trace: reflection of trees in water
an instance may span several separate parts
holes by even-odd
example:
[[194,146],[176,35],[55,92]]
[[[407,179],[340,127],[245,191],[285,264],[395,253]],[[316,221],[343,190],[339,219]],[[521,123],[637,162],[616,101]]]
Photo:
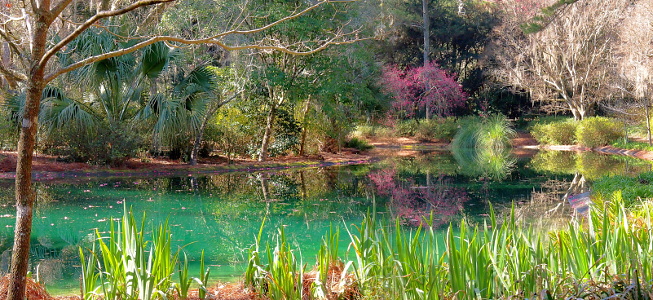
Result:
[[650,170],[650,163],[641,160],[620,156],[608,155],[592,152],[581,152],[579,153],[567,151],[539,151],[531,161],[530,165],[538,172],[558,174],[576,175],[577,173],[583,176],[585,180],[593,181],[601,177],[619,174],[636,174]]
[[413,179],[401,178],[394,169],[384,169],[375,171],[369,174],[370,179],[376,188],[378,195],[391,196],[391,209],[395,216],[401,219],[404,223],[416,226],[424,225],[426,219],[433,215],[433,226],[440,226],[448,223],[452,221],[453,217],[459,214],[463,208],[463,204],[470,199],[466,191],[462,188],[452,187],[452,179],[440,174],[434,179],[428,174],[426,184],[421,185],[416,183]]
[[543,229],[561,228],[567,225],[569,221],[569,216],[573,214],[573,209],[567,204],[566,195],[570,192],[570,187],[576,188],[580,182],[580,178],[570,180],[566,178],[549,179],[542,183],[539,190],[533,190],[531,197],[519,205],[515,208],[516,214],[519,218],[532,225],[538,225]]

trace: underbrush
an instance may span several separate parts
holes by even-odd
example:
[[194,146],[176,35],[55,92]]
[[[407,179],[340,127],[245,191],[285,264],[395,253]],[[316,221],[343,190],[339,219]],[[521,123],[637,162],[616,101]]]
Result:
[[370,150],[374,147],[371,145],[366,141],[362,139],[356,138],[354,137],[345,142],[345,147],[348,148],[353,148],[362,151]]
[[458,130],[458,123],[456,118],[450,117],[445,118],[423,119],[418,119],[401,120],[396,122],[393,127],[378,125],[358,125],[352,134],[353,137],[366,138],[371,138],[408,137],[412,137],[425,142],[431,141],[450,142]]

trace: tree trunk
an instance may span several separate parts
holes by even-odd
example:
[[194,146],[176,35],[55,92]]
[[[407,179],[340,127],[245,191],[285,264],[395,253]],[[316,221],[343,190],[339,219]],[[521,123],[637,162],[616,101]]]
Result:
[[427,65],[429,63],[430,39],[430,28],[428,12],[428,0],[422,0],[423,16],[423,32],[424,44],[423,57],[424,65]]
[[651,127],[650,107],[651,105],[650,100],[646,95],[645,97],[645,102],[644,100],[645,110],[645,116],[647,133],[647,137],[649,146],[653,145]]
[[579,108],[571,103],[568,103],[569,108],[572,113],[573,116],[575,121],[579,121],[583,119],[583,117],[584,117]]
[[18,150],[15,185],[16,211],[16,223],[14,231],[14,242],[12,254],[7,300],[21,300],[25,299],[26,278],[28,269],[31,231],[32,227],[33,208],[36,195],[32,188],[32,162],[38,126],[38,117],[42,93],[45,86],[45,69],[39,66],[40,58],[44,56],[46,46],[48,27],[49,23],[45,16],[37,14],[35,19],[32,40],[31,66],[28,75],[30,79],[27,83],[27,95],[18,145]]
[[26,109],[23,117],[21,131],[18,146],[18,152],[15,185],[16,209],[16,223],[14,233],[14,242],[11,261],[9,289],[7,299],[14,300],[20,300],[25,299],[26,276],[28,269],[31,231],[32,227],[33,208],[35,200],[35,193],[32,189],[32,163],[35,140],[38,124],[38,112],[43,89],[42,84],[42,70],[40,79],[38,74],[33,76],[27,91]]
[[273,102],[272,106],[270,110],[266,119],[266,126],[263,137],[259,154],[258,161],[265,161],[267,158],[267,152],[272,133],[272,129],[276,112],[276,103]]
[[193,147],[191,151],[189,164],[192,165],[197,165],[198,155],[201,144],[203,138],[203,134],[205,130],[207,124],[212,114],[208,115],[210,116],[205,116],[203,121],[195,136]]
[[300,147],[299,156],[304,156],[305,154],[305,147],[307,135],[308,119],[307,115],[310,107],[310,97],[306,102],[303,112],[302,132],[301,136]]

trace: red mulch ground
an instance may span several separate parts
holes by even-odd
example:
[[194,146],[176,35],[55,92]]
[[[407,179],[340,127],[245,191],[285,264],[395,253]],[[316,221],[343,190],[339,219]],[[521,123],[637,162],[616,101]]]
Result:
[[[221,283],[212,288],[209,289],[206,299],[227,300],[244,300],[257,299],[255,293],[249,291],[244,287],[242,283]],[[26,292],[27,300],[81,300],[81,296],[61,296],[53,297],[48,294],[43,286],[35,282],[31,279],[27,279],[27,283]],[[9,279],[8,275],[0,278],[0,299],[6,299],[8,290]],[[188,300],[199,300],[198,291],[194,290],[189,292]]]
[[[140,159],[133,158],[126,161],[120,166],[113,167],[105,166],[92,165],[84,163],[70,163],[58,161],[57,157],[43,154],[36,154],[33,160],[33,171],[38,172],[64,172],[73,171],[77,172],[86,171],[98,172],[103,170],[122,171],[127,174],[131,170],[155,170],[159,171],[166,170],[190,170],[197,169],[216,168],[229,165],[228,161],[222,157],[213,157],[200,159],[198,165],[192,166],[178,160],[174,160],[163,158],[148,158],[146,162]],[[335,154],[329,153],[324,153],[317,155],[300,157],[296,156],[276,157],[265,162],[267,164],[277,164],[320,161],[321,162],[329,162],[363,160],[367,160],[371,158],[369,155],[357,153],[354,151],[345,149],[342,153]],[[15,172],[17,152],[0,151],[0,172]],[[252,165],[259,165],[263,163],[254,160],[240,159],[232,162],[232,164],[245,166]]]

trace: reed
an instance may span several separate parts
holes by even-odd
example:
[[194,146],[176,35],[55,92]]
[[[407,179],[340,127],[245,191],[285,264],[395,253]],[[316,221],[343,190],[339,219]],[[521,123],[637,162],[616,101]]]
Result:
[[[188,261],[184,253],[184,262],[180,264],[179,259],[179,250],[172,252],[172,237],[167,221],[154,230],[150,240],[146,240],[144,231],[145,223],[145,215],[138,226],[132,212],[125,207],[124,215],[118,224],[111,222],[108,236],[103,236],[96,230],[97,238],[90,251],[88,256],[84,257],[84,251],[80,250],[80,257],[82,261],[82,295],[84,299],[167,299],[172,297],[176,290],[179,297],[183,298],[187,297],[191,279],[199,283],[200,290],[204,289],[209,271],[204,269],[202,256],[202,268],[199,281],[188,277]],[[172,276],[177,267],[180,282],[174,282]]]
[[[635,210],[627,209],[622,200],[606,204],[603,208],[596,207],[586,219],[573,219],[565,229],[546,231],[525,224],[516,217],[513,209],[506,218],[499,219],[493,211],[483,224],[474,225],[465,221],[450,227],[444,234],[430,227],[406,228],[395,222],[379,221],[371,213],[358,226],[346,227],[350,245],[342,263],[348,266],[339,275],[342,279],[350,275],[356,282],[348,282],[355,292],[335,295],[327,292],[323,285],[315,284],[311,294],[303,293],[304,299],[490,299],[523,298],[552,299],[624,297],[630,299],[653,294],[651,280],[653,276],[653,222],[651,218],[653,204],[645,202]],[[272,294],[273,284],[297,284],[303,270],[294,264],[283,268],[285,273],[267,271],[272,265],[288,261],[287,250],[282,250],[285,239],[277,238],[278,259],[268,255],[271,265],[257,267],[266,270],[266,283],[257,285],[257,290],[262,291],[271,299],[290,299],[287,294]],[[327,282],[326,265],[340,259],[335,257],[333,247],[338,235],[330,232],[318,256],[319,281]],[[432,225],[433,219],[424,222]]]

